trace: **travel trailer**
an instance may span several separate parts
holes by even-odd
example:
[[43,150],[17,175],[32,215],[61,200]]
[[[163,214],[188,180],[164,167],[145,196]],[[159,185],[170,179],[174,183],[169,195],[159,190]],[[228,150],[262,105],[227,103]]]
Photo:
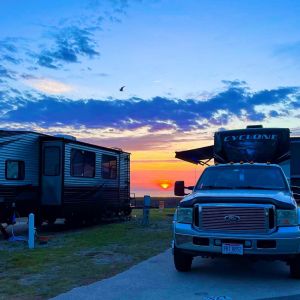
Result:
[[99,218],[104,215],[129,215],[131,211],[130,206],[130,154],[119,149],[108,148],[81,142],[70,136],[51,136],[29,131],[15,131],[1,130],[0,135],[0,223],[11,223],[14,217],[26,217],[30,213],[35,213],[37,225],[46,220],[51,224],[58,218],[65,218],[71,221],[87,218]]

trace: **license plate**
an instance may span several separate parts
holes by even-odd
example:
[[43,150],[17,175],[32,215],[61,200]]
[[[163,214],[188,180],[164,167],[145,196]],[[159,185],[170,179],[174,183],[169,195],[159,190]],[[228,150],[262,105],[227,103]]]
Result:
[[239,255],[243,255],[243,245],[241,244],[233,244],[223,243],[222,246],[222,254],[226,254]]

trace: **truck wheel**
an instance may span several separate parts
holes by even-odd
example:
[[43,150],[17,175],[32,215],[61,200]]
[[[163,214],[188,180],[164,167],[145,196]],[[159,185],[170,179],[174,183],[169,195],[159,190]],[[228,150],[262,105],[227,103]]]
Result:
[[298,255],[297,257],[291,260],[290,265],[290,274],[292,278],[295,278],[300,279],[300,258]]
[[177,271],[182,272],[187,272],[191,270],[192,263],[193,257],[189,255],[182,253],[179,249],[175,248],[174,249],[174,264]]

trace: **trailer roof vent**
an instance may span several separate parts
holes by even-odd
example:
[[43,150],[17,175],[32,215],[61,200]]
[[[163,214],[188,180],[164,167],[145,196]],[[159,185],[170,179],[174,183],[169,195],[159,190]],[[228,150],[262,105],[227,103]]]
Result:
[[261,125],[249,125],[245,128],[249,129],[262,128],[264,127]]
[[76,141],[76,137],[70,135],[62,134],[57,134],[53,136],[56,137],[70,140],[75,141]]

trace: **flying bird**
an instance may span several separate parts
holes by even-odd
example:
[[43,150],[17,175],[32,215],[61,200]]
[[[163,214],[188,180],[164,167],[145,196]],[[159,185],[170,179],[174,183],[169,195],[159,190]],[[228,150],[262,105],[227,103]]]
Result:
[[119,90],[119,91],[123,92],[125,87],[126,86],[122,86]]

